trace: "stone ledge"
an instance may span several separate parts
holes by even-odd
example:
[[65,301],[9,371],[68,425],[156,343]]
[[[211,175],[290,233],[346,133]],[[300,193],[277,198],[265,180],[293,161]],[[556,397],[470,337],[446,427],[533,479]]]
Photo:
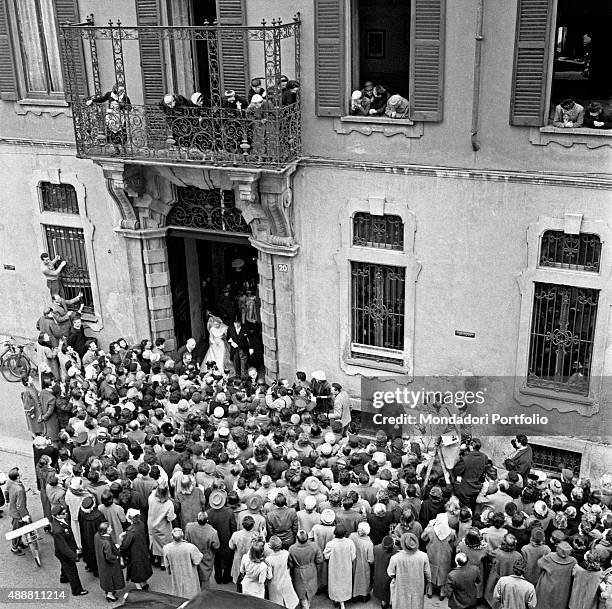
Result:
[[407,138],[419,138],[423,136],[424,131],[422,122],[415,123],[408,119],[394,119],[383,117],[370,118],[368,117],[346,116],[334,119],[334,129],[336,133],[345,135],[356,132],[369,136],[375,133],[381,133],[386,137],[391,137],[397,135],[403,135]]
[[568,129],[551,126],[543,127],[531,127],[529,141],[534,145],[545,146],[551,143],[555,143],[567,148],[580,144],[586,146],[590,149],[594,149],[606,146],[612,147],[612,130],[598,130],[584,127]]

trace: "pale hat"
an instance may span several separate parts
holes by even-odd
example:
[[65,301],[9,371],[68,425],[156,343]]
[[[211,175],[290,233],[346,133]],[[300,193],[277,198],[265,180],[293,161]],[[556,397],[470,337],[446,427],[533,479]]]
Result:
[[37,436],[34,440],[33,445],[38,449],[43,449],[47,447],[48,443],[47,438],[43,436]]
[[336,440],[336,435],[332,432],[327,432],[324,437],[325,442],[331,445],[335,444]]
[[224,416],[224,409],[221,407],[219,406],[215,408],[213,412],[213,416],[218,419],[222,419]]
[[261,103],[265,100],[264,99],[261,95],[257,94],[254,94],[251,99],[251,103]]
[[393,106],[398,105],[401,101],[401,96],[396,94],[391,96],[388,101],[389,105]]
[[192,94],[190,100],[194,105],[198,105],[202,99],[202,93],[198,92],[196,92]]
[[319,451],[321,455],[326,456],[330,456],[332,453],[332,447],[329,443],[325,442],[319,446]]
[[317,502],[316,498],[312,495],[307,495],[304,499],[303,501],[305,509],[309,510],[313,510],[316,506]]
[[136,516],[140,516],[141,514],[140,510],[133,508],[129,508],[126,513],[126,518],[131,521]]
[[334,511],[328,508],[323,510],[321,514],[321,523],[325,525],[333,525],[335,521],[336,516]]
[[351,93],[351,98],[353,101],[357,101],[361,99],[362,98],[362,94],[360,90],[356,90]]
[[224,95],[227,99],[236,95],[235,91],[230,89],[231,90],[226,90],[224,91]]
[[75,490],[79,490],[82,486],[82,479],[79,477],[73,477],[70,481],[70,489]]
[[209,503],[211,507],[215,509],[219,509],[223,507],[226,502],[227,496],[225,492],[220,490],[216,490],[211,493],[209,499]]
[[387,460],[386,455],[384,452],[378,451],[372,455],[372,459],[380,466],[384,465],[385,464]]

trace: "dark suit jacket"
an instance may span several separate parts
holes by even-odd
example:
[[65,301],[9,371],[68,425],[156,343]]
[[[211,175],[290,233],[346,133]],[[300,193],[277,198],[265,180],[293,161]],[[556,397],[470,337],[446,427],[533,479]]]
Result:
[[76,553],[77,547],[69,522],[65,525],[55,518],[53,518],[51,525],[51,532],[53,537],[55,549],[55,555],[60,561],[76,562],[78,558]]
[[531,468],[533,460],[533,454],[531,446],[528,445],[525,450],[524,450],[516,456],[505,460],[504,463],[505,467],[510,471],[515,471],[522,476],[524,481]]
[[463,567],[454,569],[449,573],[444,591],[445,594],[448,598],[448,603],[449,609],[470,609],[477,606],[478,600],[477,588],[476,584],[480,581],[480,571],[477,566],[469,564]]
[[227,335],[228,343],[231,339],[238,345],[238,349],[247,352],[250,347],[249,337],[246,329],[244,325],[241,325],[240,331],[238,334],[235,327],[233,322],[228,327]]
[[465,454],[453,468],[453,475],[462,477],[462,481],[456,486],[461,487],[455,490],[460,490],[466,495],[479,492],[482,487],[481,476],[485,473],[488,458],[485,454],[479,451],[472,451]]

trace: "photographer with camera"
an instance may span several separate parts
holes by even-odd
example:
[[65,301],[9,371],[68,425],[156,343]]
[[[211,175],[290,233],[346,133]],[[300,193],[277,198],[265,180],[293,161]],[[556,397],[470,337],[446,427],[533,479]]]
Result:
[[515,453],[504,461],[504,467],[509,471],[516,471],[525,480],[531,469],[533,460],[533,454],[532,449],[528,444],[528,438],[523,434],[517,434],[515,438],[510,441],[515,450]]
[[474,511],[476,499],[483,485],[484,474],[487,468],[488,456],[480,451],[481,447],[481,441],[477,438],[472,438],[466,443],[459,460],[452,470],[456,480],[454,490],[461,503],[468,506]]

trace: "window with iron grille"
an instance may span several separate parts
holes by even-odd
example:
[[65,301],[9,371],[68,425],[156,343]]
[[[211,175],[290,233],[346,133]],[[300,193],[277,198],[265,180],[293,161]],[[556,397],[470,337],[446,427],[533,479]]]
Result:
[[90,313],[94,312],[91,284],[85,248],[84,234],[82,228],[76,228],[60,226],[43,225],[49,255],[52,259],[57,255],[67,263],[59,277],[64,290],[64,297],[68,300],[75,298],[78,294],[82,293],[83,310]]
[[552,473],[560,473],[562,469],[570,469],[576,476],[580,475],[581,460],[582,456],[581,453],[530,443],[533,453],[533,468]]
[[588,395],[592,355],[598,304],[599,290],[536,282],[535,287],[530,339],[529,362],[527,385],[533,387],[540,387],[580,394]]
[[593,234],[581,233],[579,235],[567,234],[562,231],[550,230],[544,232],[541,243],[540,256],[540,266],[551,267],[563,269],[595,272],[599,271],[601,252],[601,242],[599,236]]
[[351,348],[353,356],[368,359],[396,361],[399,354],[404,348],[405,268],[360,262],[351,262]]
[[404,246],[404,224],[401,217],[396,215],[389,215],[377,216],[363,212],[356,212],[353,218],[353,245],[395,250],[402,251]]
[[70,214],[79,214],[79,210],[77,197],[75,189],[71,184],[55,184],[48,182],[41,182],[39,185],[40,196],[42,211],[56,212]]

